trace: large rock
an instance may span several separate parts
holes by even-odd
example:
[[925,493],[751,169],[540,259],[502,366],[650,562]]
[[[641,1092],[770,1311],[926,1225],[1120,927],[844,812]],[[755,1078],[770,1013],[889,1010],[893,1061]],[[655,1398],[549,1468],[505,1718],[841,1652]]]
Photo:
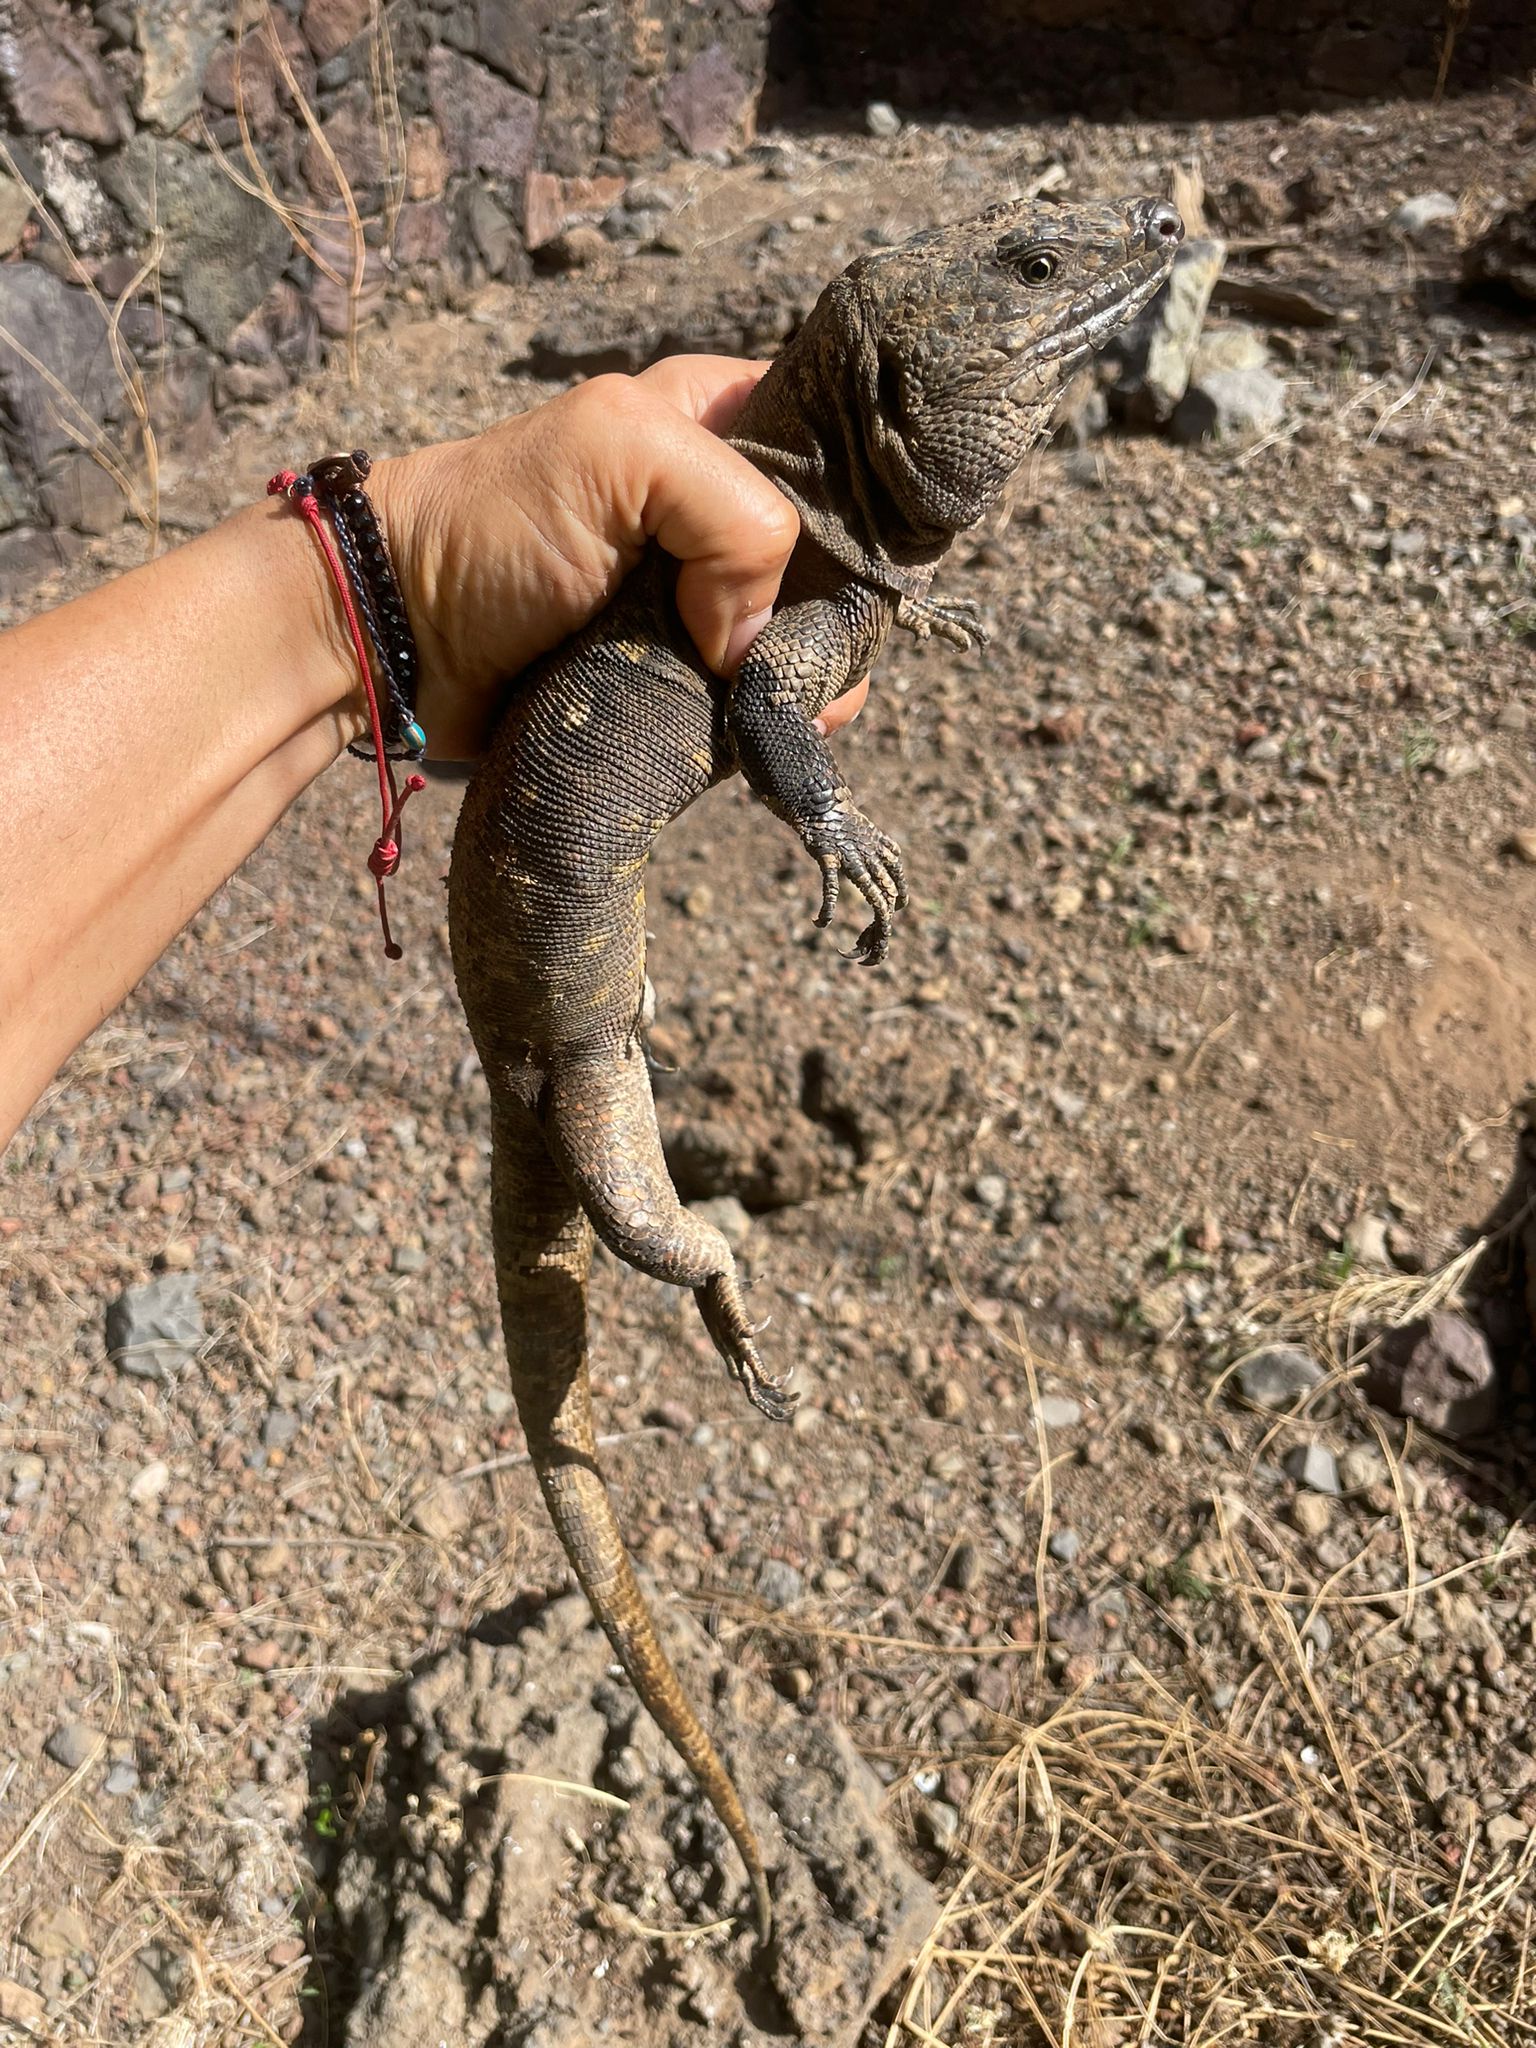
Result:
[[100,58],[101,35],[83,10],[72,10],[58,0],[10,0],[0,12],[0,76],[7,81],[11,105],[21,127],[38,133],[59,132],[103,145],[115,145],[132,131],[121,92]]
[[[13,423],[14,436],[34,472],[43,473],[55,459],[77,448],[85,423],[111,419],[120,409],[124,396],[108,342],[106,319],[86,291],[66,284],[37,262],[0,265],[0,322],[20,347],[0,349],[0,394]],[[78,413],[60,399],[52,378],[78,403]],[[23,350],[45,368],[40,370],[27,360]]]
[[662,116],[687,151],[695,155],[722,149],[747,127],[755,89],[734,62],[725,46],[717,41],[666,82],[661,99]]
[[[631,1921],[676,1928],[742,1909],[744,1882],[735,1850],[664,1739],[613,1669],[611,1652],[579,1595],[547,1606],[505,1647],[476,1642],[438,1658],[406,1687],[387,1734],[387,1759],[332,1893],[364,1989],[342,2032],[348,2048],[482,2048],[508,2041],[507,2016],[526,2017],[541,2048],[699,2048],[728,2041],[732,2048],[855,2048],[871,2011],[924,1940],[938,1910],[933,1891],[910,1869],[881,1813],[883,1789],[838,1727],[798,1714],[762,1683],[732,1669],[682,1609],[659,1602],[660,1633],[691,1697],[701,1706],[762,1837],[774,1895],[777,1940],[757,1956],[748,1928],[659,1943],[616,1936]],[[628,1802],[622,1813],[581,1794],[587,1785]]]
[[430,105],[453,164],[461,171],[480,170],[502,178],[522,178],[531,166],[539,121],[539,102],[463,54],[440,46],[432,48],[427,60],[427,80]]
[[138,0],[134,10],[135,35],[142,57],[137,103],[140,120],[167,134],[183,126],[197,112],[202,98],[204,74],[223,37],[229,10],[222,0]]
[[1368,1401],[1390,1413],[1411,1418],[1450,1438],[1481,1436],[1494,1423],[1498,1406],[1497,1374],[1484,1334],[1459,1314],[1442,1309],[1398,1329],[1384,1331],[1369,1362],[1363,1388]]
[[211,155],[141,133],[102,173],[109,190],[137,227],[147,234],[157,223],[164,234],[163,273],[175,281],[186,316],[203,339],[222,350],[239,323],[261,302],[282,271],[293,249],[286,229],[268,205],[235,185]]
[[141,1286],[128,1289],[106,1310],[107,1350],[121,1370],[137,1377],[160,1379],[190,1362],[204,1339],[205,1330],[196,1276],[186,1273],[167,1273]]
[[1183,443],[1240,438],[1270,432],[1282,422],[1286,407],[1286,385],[1273,371],[1257,364],[1242,368],[1207,370],[1191,381],[1170,422],[1171,438]]
[[1167,422],[1185,394],[1210,298],[1225,261],[1226,244],[1214,239],[1198,238],[1186,241],[1177,253],[1170,278],[1131,328],[1105,351],[1105,361],[1119,364],[1119,378],[1113,387],[1115,407],[1128,419],[1142,423]]

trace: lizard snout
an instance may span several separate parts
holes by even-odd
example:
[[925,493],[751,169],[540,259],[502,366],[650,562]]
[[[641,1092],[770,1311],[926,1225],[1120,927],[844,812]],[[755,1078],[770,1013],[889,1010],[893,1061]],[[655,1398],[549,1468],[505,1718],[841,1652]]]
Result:
[[1150,201],[1144,203],[1143,228],[1147,247],[1154,250],[1177,246],[1183,241],[1185,231],[1181,216],[1176,207],[1167,201]]

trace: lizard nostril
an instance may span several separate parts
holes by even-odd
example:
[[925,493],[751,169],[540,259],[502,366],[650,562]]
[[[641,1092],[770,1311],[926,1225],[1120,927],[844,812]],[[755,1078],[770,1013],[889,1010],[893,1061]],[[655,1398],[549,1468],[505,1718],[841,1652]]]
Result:
[[1150,205],[1147,211],[1145,232],[1148,246],[1154,248],[1163,245],[1176,245],[1182,242],[1184,235],[1184,225],[1178,210],[1169,201],[1159,201]]

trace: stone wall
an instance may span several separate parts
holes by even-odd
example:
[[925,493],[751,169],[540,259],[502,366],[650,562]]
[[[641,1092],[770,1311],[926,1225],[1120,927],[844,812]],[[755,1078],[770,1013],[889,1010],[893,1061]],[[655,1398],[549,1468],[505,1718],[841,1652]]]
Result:
[[[71,533],[106,530],[132,503],[135,406],[148,410],[162,445],[193,452],[214,445],[221,412],[273,398],[406,280],[433,297],[588,259],[604,232],[631,240],[647,232],[646,174],[681,151],[708,155],[746,140],[768,78],[771,108],[830,105],[860,113],[866,98],[891,98],[903,112],[1205,111],[1429,88],[1443,28],[1445,0],[1290,0],[999,0],[961,10],[942,0],[386,0],[387,37],[371,0],[0,0],[0,110],[8,155],[0,158],[0,579],[13,582],[56,558]],[[1536,59],[1536,0],[1474,0],[1456,45],[1452,88],[1486,83]],[[112,310],[145,375],[133,392],[114,348]],[[362,226],[362,261],[343,202],[343,186]]]
[[[0,109],[9,157],[0,172],[0,577],[47,565],[62,545],[48,530],[104,531],[131,508],[120,477],[92,457],[134,445],[134,396],[121,376],[110,333],[112,307],[145,375],[141,399],[167,445],[212,445],[220,411],[274,397],[405,279],[435,295],[581,258],[582,245],[645,173],[681,151],[707,155],[748,136],[764,74],[768,0],[391,0],[384,38],[372,0],[249,0],[243,11],[228,0],[0,0]],[[364,232],[362,266],[342,194],[343,180]]]

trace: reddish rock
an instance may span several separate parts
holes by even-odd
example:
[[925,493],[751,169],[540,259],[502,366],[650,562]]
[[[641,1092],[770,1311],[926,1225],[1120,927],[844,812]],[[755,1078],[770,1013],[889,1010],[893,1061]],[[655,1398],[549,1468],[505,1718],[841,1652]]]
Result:
[[547,58],[541,37],[551,11],[538,0],[518,0],[518,4],[508,4],[508,0],[479,0],[474,48],[476,56],[532,95],[542,94],[547,76]]
[[609,116],[606,131],[606,147],[610,154],[626,161],[641,161],[658,155],[663,148],[664,138],[651,87],[640,78],[631,78],[617,107]]
[[524,177],[531,164],[539,123],[539,103],[468,57],[444,47],[434,47],[427,60],[429,100],[452,163],[459,171],[481,170],[502,178]]
[[353,318],[352,303],[355,294],[357,324],[362,327],[379,310],[384,296],[386,281],[382,252],[370,247],[365,251],[361,288],[354,293],[355,249],[344,225],[316,230],[313,243],[333,274],[317,268],[310,287],[310,302],[322,333],[335,339],[348,335]]
[[22,127],[35,132],[56,131],[107,146],[127,139],[132,127],[121,93],[99,58],[101,35],[83,11],[74,12],[58,0],[13,0],[5,28],[0,31],[0,76],[5,77],[14,114]]
[[753,88],[722,43],[715,42],[667,82],[662,95],[662,116],[687,151],[697,155],[726,147],[747,122],[754,100]]
[[566,224],[566,212],[562,181],[552,174],[544,171],[531,171],[525,180],[523,219],[524,242],[529,250],[537,249],[552,241]]
[[317,61],[323,63],[349,45],[367,28],[371,12],[370,0],[306,0],[301,17],[304,35]]
[[[381,147],[380,127],[369,88],[358,80],[343,90],[322,127],[324,138],[340,165],[355,195],[372,194],[382,186],[385,168]],[[338,194],[335,173],[319,141],[311,134],[306,141],[301,162],[308,189],[322,202],[334,202]]]
[[1063,746],[1074,744],[1082,738],[1086,729],[1086,714],[1082,706],[1070,706],[1042,717],[1037,728],[1040,737],[1050,743]]
[[[254,136],[271,136],[284,122],[291,95],[265,30],[250,32],[238,41],[229,40],[213,53],[203,77],[204,101],[225,112],[235,113],[243,103],[246,121]],[[270,13],[280,49],[301,92],[312,99],[315,86],[315,63],[297,24],[279,7]]]
[[396,224],[394,254],[398,264],[407,269],[440,262],[447,256],[451,241],[451,228],[447,210],[439,199],[407,203],[401,207]]
[[1387,1412],[1411,1418],[1453,1439],[1480,1435],[1492,1425],[1498,1409],[1497,1373],[1485,1336],[1461,1315],[1443,1309],[1398,1329],[1383,1331],[1368,1367],[1363,1389],[1367,1399]]
[[446,189],[450,167],[442,136],[435,122],[425,115],[412,118],[407,128],[405,146],[405,197],[409,202],[439,199]]

